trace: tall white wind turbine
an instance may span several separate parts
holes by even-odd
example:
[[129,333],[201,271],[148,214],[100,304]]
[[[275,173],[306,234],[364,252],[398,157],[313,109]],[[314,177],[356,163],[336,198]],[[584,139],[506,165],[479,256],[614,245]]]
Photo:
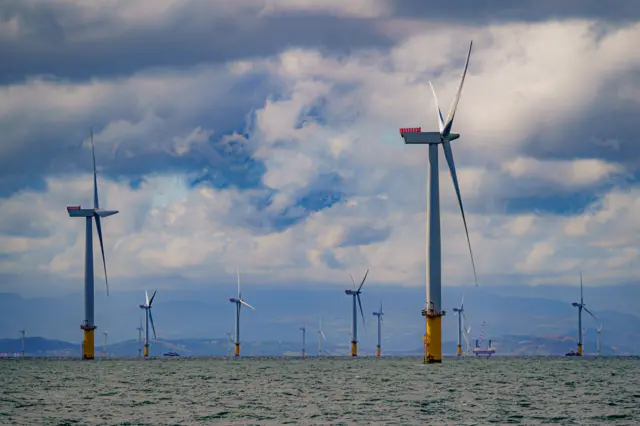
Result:
[[23,360],[25,356],[25,337],[26,331],[27,330],[23,329],[19,331],[21,335],[21,356]]
[[302,341],[301,358],[303,359],[305,358],[306,342],[306,326],[303,325],[300,329],[302,332]]
[[[454,308],[453,307],[453,311],[457,314],[458,318],[458,325],[457,348],[457,356],[460,357],[463,355],[462,347],[463,331],[463,321],[465,328],[467,322],[464,313],[464,293],[463,293],[460,307]],[[464,338],[467,340],[467,337]]]
[[365,282],[369,271],[368,268],[360,284],[357,288],[353,277],[349,274],[354,287],[353,289],[349,289],[345,290],[345,294],[352,296],[353,305],[352,306],[352,328],[351,351],[351,356],[357,356],[357,345],[358,341],[357,332],[357,305],[359,306],[361,315],[363,322],[363,326],[367,327],[366,326],[365,319],[361,302],[360,295],[362,292],[362,288]]
[[582,272],[580,272],[580,302],[573,302],[571,305],[578,308],[578,334],[577,355],[582,357],[583,353],[583,341],[582,320],[582,310],[584,310],[590,315],[597,321],[598,321],[597,317],[590,311],[586,307],[583,297],[583,285]]
[[241,284],[240,279],[239,270],[240,269],[236,268],[237,275],[238,297],[229,299],[230,302],[235,304],[236,311],[235,320],[235,338],[234,342],[235,346],[235,350],[234,354],[236,358],[240,356],[240,314],[242,305],[243,305],[255,311],[255,308],[250,305],[242,299],[241,292]]
[[150,323],[153,333],[154,339],[157,339],[155,328],[151,311],[153,302],[157,291],[154,291],[150,299],[147,291],[145,291],[145,303],[139,305],[139,307],[145,311],[145,332],[144,353],[144,357],[148,359],[149,353],[149,325]]
[[446,122],[443,118],[433,87],[430,83],[436,105],[439,128],[439,132],[422,132],[420,128],[401,128],[400,133],[406,144],[415,144],[428,145],[429,170],[427,186],[427,251],[426,262],[427,290],[426,305],[422,313],[426,320],[426,331],[423,337],[425,344],[424,363],[440,363],[442,359],[442,325],[441,318],[445,313],[442,309],[441,291],[442,273],[440,215],[438,152],[438,146],[441,145],[449,168],[460,209],[467,239],[476,286],[477,278],[471,245],[459,187],[451,145],[451,141],[460,138],[459,134],[451,133],[453,122],[460,97],[468,66],[472,47],[471,42],[459,86],[452,104]]
[[597,346],[596,351],[597,349],[597,356],[600,356],[601,354],[601,339],[602,323],[601,323],[597,326],[596,330],[597,334],[597,343],[596,341]]
[[379,311],[375,312],[373,312],[373,315],[377,317],[377,357],[381,357],[381,325],[383,321],[383,315],[384,315],[382,307],[382,302],[381,300]]
[[326,337],[323,331],[322,322],[322,317],[320,317],[319,322],[319,327],[317,332],[318,334],[318,350],[317,354],[318,358],[321,356],[322,350],[322,341],[325,340],[326,342]]
[[136,329],[138,332],[138,358],[141,358],[142,354],[142,333],[144,329],[143,330],[142,318],[140,318],[140,325]]
[[79,206],[68,206],[67,210],[70,217],[84,217],[86,225],[85,268],[85,318],[81,326],[84,331],[84,338],[82,346],[82,359],[94,359],[95,355],[95,351],[94,332],[96,328],[94,321],[94,281],[93,258],[92,221],[95,217],[96,228],[99,239],[103,262],[107,295],[109,295],[107,272],[102,233],[101,218],[107,217],[118,213],[118,210],[104,210],[100,208],[98,194],[97,178],[95,154],[95,150],[93,140],[93,132],[91,129],[91,140],[93,161],[94,207],[90,209],[84,209]]

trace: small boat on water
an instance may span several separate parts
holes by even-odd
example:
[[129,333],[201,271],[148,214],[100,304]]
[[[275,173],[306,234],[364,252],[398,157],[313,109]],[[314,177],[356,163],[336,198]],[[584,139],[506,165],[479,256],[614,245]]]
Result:
[[567,356],[580,356],[580,354],[572,350],[568,352],[564,355]]
[[165,356],[174,357],[181,356],[178,353],[174,352],[168,352],[162,355]]

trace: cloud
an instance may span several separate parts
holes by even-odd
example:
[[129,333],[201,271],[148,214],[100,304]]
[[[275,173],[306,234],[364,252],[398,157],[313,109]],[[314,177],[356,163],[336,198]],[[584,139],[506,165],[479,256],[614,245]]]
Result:
[[[175,277],[175,286],[183,282],[213,285],[230,279],[236,264],[264,285],[303,282],[344,283],[345,269],[371,269],[372,284],[422,285],[425,278],[425,202],[426,156],[424,147],[404,147],[396,129],[402,126],[436,127],[435,111],[427,81],[433,81],[445,111],[458,83],[469,37],[475,40],[469,73],[453,130],[463,135],[453,145],[481,285],[504,284],[518,275],[520,283],[541,283],[566,280],[582,267],[614,283],[626,280],[636,272],[637,236],[627,231],[637,225],[636,140],[630,137],[639,106],[623,89],[637,77],[640,56],[627,42],[640,36],[639,24],[602,29],[597,22],[576,20],[535,23],[496,23],[483,27],[455,23],[404,35],[390,48],[354,43],[341,53],[300,43],[256,50],[256,54],[171,62],[135,62],[124,56],[129,72],[95,74],[90,65],[82,71],[95,78],[78,80],[61,70],[56,77],[33,76],[27,68],[19,72],[29,77],[0,86],[0,123],[5,131],[0,142],[0,275],[32,281],[45,276],[61,288],[72,288],[82,275],[83,225],[65,215],[64,205],[91,203],[91,180],[86,128],[94,126],[102,205],[122,211],[104,221],[110,281],[116,291],[132,278]],[[446,285],[471,284],[472,272],[463,227],[448,171],[441,161],[441,196],[444,273]],[[113,22],[161,31],[200,3],[166,3],[168,14],[147,14],[132,2],[129,9],[77,9],[75,20],[107,20],[102,29],[86,29],[85,37],[105,43],[120,35],[112,29]],[[382,17],[388,10],[380,9],[375,19],[359,13],[360,2],[347,7],[329,3],[306,14],[284,2],[261,9],[266,3],[257,2],[220,12],[230,23],[246,7],[302,25],[311,19],[335,19],[350,25],[355,14],[360,25],[400,25]],[[60,2],[46,13],[67,13]],[[193,24],[196,31],[208,21],[205,15]],[[4,279],[3,288],[16,286]]]

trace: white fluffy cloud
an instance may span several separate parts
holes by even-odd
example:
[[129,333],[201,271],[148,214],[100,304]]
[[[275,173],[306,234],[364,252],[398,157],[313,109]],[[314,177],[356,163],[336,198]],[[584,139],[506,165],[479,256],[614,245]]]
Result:
[[[524,284],[572,280],[579,268],[589,269],[603,284],[629,279],[636,271],[638,236],[628,231],[640,226],[639,188],[619,189],[606,184],[614,176],[635,172],[615,161],[596,158],[547,159],[533,157],[530,150],[532,138],[565,138],[569,147],[576,146],[566,128],[599,104],[599,92],[640,67],[640,55],[627,41],[640,38],[640,26],[621,27],[597,38],[589,21],[508,25],[463,31],[433,29],[400,42],[389,53],[362,51],[335,58],[314,50],[289,49],[274,57],[231,63],[226,69],[202,67],[139,74],[125,78],[78,83],[35,80],[0,88],[0,122],[18,122],[0,145],[0,153],[20,153],[31,125],[84,122],[97,113],[109,123],[96,131],[96,142],[102,154],[119,146],[141,161],[154,149],[180,156],[220,135],[206,122],[206,109],[233,101],[225,96],[227,88],[250,75],[263,74],[284,91],[265,97],[259,110],[244,112],[249,116],[248,135],[231,137],[255,152],[254,158],[264,163],[263,189],[191,187],[188,174],[160,171],[146,176],[138,189],[132,189],[127,181],[100,176],[101,205],[122,210],[120,214],[104,219],[108,268],[113,289],[121,289],[118,279],[165,274],[211,284],[228,279],[237,263],[259,284],[307,281],[345,283],[345,269],[371,269],[371,282],[416,285],[424,284],[426,151],[421,147],[404,147],[396,129],[402,126],[436,127],[435,111],[427,81],[433,80],[445,113],[457,85],[468,34],[477,40],[454,129],[463,135],[453,146],[468,216],[480,284],[504,283],[516,274]],[[24,189],[0,201],[0,274],[21,274],[34,268],[57,279],[60,287],[72,289],[83,273],[84,227],[78,220],[68,218],[64,206],[91,201],[91,176],[71,174],[47,177],[45,191]],[[441,178],[444,281],[447,285],[472,284],[472,273],[462,222],[444,160]],[[526,212],[516,214],[499,207],[503,199],[519,196],[531,180],[541,182],[536,195],[561,195],[597,187],[607,190],[581,215]],[[298,215],[294,204],[323,173],[339,176],[346,201],[312,214],[283,231],[266,225],[282,214]],[[269,189],[275,192],[270,205],[262,209],[253,202],[256,197],[265,197]],[[358,14],[356,2],[344,12]],[[14,284],[4,283],[5,290],[19,290]]]

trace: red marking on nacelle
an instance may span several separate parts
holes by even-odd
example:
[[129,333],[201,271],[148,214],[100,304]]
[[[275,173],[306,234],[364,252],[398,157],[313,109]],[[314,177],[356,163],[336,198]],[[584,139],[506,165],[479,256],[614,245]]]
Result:
[[81,206],[67,206],[67,210],[80,210],[81,208]]
[[421,132],[421,127],[416,127],[412,128],[400,128],[400,133],[401,135],[405,133],[417,133]]

